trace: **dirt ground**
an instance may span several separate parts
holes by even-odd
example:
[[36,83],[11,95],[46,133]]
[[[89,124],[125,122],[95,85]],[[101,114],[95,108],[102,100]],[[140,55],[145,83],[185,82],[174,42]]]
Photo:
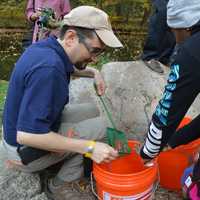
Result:
[[181,195],[181,192],[175,192],[167,190],[163,188],[159,187],[156,191],[155,193],[155,197],[154,200],[181,200],[183,199]]

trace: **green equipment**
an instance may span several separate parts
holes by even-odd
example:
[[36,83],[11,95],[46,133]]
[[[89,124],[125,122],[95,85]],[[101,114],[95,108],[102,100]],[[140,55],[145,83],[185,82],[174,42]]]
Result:
[[[107,107],[105,101],[104,97],[97,94],[101,102],[108,118],[112,125],[112,128],[108,127],[107,128],[106,132],[107,136],[107,140],[108,144],[117,150],[120,155],[127,154],[129,154],[131,151],[130,147],[128,145],[128,141],[126,136],[124,132],[117,130],[116,126],[113,120],[112,116]],[[95,84],[94,87],[97,93],[97,88]]]
[[44,8],[40,10],[41,12],[41,14],[39,18],[37,23],[40,28],[46,27],[46,29],[49,25],[49,21],[51,20],[55,20],[55,14],[53,9],[51,8]]
[[37,22],[38,26],[38,31],[36,37],[36,41],[44,38],[50,35],[51,31],[52,30],[58,28],[60,26],[60,22],[57,20],[56,19],[54,11],[52,8],[43,8],[39,10],[41,13],[41,14]]

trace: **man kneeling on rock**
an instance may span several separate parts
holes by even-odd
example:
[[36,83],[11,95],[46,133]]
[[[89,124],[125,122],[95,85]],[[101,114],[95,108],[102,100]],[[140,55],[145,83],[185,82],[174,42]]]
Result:
[[90,104],[70,105],[65,106],[69,100],[69,84],[71,75],[75,75],[93,77],[97,86],[97,91],[100,96],[105,93],[105,85],[99,71],[85,66],[90,62],[95,62],[97,58],[104,50],[105,46],[114,47],[122,47],[121,43],[114,34],[107,14],[101,10],[88,6],[82,6],[74,9],[64,17],[59,38],[51,37],[45,40],[40,41],[30,46],[22,55],[17,62],[11,76],[3,116],[3,145],[7,159],[7,164],[13,165],[19,170],[26,172],[37,172],[57,163],[64,161],[62,166],[55,177],[47,181],[46,193],[49,199],[64,200],[87,200],[95,198],[88,194],[81,194],[79,188],[79,182],[83,173],[83,155],[90,158],[97,163],[105,162],[109,162],[117,158],[118,154],[112,147],[102,142],[97,142],[105,138],[106,122],[98,114],[96,107]]

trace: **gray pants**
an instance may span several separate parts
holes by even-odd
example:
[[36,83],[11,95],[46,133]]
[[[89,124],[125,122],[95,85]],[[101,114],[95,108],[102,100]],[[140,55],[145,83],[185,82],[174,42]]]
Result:
[[[97,140],[99,141],[105,139],[106,126],[107,126],[106,122],[103,118],[99,117],[99,113],[97,108],[92,104],[87,103],[83,104],[77,104],[67,105],[64,110],[62,116],[62,122],[59,131],[59,133],[66,136],[66,133],[71,127],[77,134],[71,137],[81,139]],[[68,182],[79,179],[83,174],[83,156],[80,154],[69,152],[64,154],[52,153],[48,154],[30,163],[19,168],[19,170],[26,172],[35,172],[39,171],[59,162],[64,160],[64,163],[57,175],[58,178],[64,181]]]

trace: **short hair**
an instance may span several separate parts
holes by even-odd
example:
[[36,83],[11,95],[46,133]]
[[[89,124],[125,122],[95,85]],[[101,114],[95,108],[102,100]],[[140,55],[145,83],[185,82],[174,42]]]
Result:
[[76,27],[65,25],[61,27],[60,32],[59,38],[62,40],[63,40],[66,32],[71,29],[74,30],[79,34],[83,35],[87,38],[94,38],[94,37],[96,34],[94,30],[95,29],[91,29],[80,27]]

